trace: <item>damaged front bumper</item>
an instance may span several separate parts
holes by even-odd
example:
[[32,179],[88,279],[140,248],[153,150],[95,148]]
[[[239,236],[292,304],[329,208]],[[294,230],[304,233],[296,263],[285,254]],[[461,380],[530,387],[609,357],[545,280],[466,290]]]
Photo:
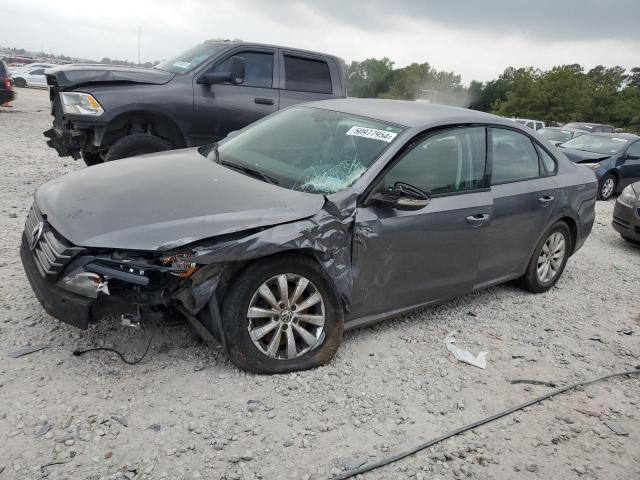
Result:
[[44,132],[44,136],[48,138],[46,142],[48,146],[55,149],[60,157],[70,156],[77,160],[81,155],[80,153],[89,140],[87,132],[82,130],[64,128],[62,129],[55,127]]

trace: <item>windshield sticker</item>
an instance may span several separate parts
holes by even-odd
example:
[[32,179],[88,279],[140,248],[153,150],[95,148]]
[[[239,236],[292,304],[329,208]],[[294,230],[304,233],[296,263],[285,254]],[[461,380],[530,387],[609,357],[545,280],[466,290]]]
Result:
[[612,140],[615,141],[622,142],[626,142],[627,140],[625,139],[613,137]]
[[190,62],[178,61],[177,61],[173,63],[173,66],[180,68],[186,69],[187,68],[190,66]]
[[372,139],[383,141],[389,143],[397,136],[397,133],[390,132],[382,130],[370,128],[365,127],[353,126],[346,133],[346,135],[355,136]]

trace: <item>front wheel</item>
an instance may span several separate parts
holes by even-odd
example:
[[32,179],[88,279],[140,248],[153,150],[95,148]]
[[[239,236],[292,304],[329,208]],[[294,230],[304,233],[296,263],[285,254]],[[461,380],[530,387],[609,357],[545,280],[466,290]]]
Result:
[[84,161],[87,166],[91,166],[99,164],[104,163],[103,159],[99,153],[93,153],[82,151],[81,153],[83,161]]
[[164,139],[154,135],[140,133],[128,135],[116,141],[109,149],[105,156],[105,161],[111,161],[124,158],[151,153],[168,150],[175,148],[171,143]]
[[24,78],[19,77],[14,79],[14,83],[16,87],[18,87],[23,88],[27,86],[27,82],[26,81]]
[[230,285],[223,306],[223,319],[224,331],[231,361],[240,368],[251,372],[272,374],[308,369],[322,365],[333,357],[341,342],[343,330],[343,314],[339,298],[326,274],[315,261],[300,255],[280,255],[256,262],[245,269]]
[[615,176],[609,173],[602,177],[601,181],[599,185],[598,195],[598,199],[603,200],[608,200],[612,197],[616,190],[617,180]]
[[541,293],[550,289],[559,279],[566,265],[571,249],[571,237],[569,229],[565,222],[560,221],[554,224],[542,238],[536,247],[528,265],[525,273],[521,278],[516,281],[517,285],[526,290],[536,293]]

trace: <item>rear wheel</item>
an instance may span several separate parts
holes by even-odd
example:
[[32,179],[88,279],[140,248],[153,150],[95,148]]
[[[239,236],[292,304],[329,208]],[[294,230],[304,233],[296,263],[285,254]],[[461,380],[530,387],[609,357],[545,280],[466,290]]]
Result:
[[20,87],[23,88],[27,86],[27,83],[25,79],[20,77],[16,77],[18,78],[14,78],[14,83],[16,87]]
[[617,178],[612,174],[608,173],[602,177],[599,186],[598,199],[603,200],[608,200],[612,197],[615,192],[617,184]]
[[330,281],[317,263],[306,257],[295,255],[282,255],[259,261],[246,268],[231,284],[223,308],[223,325],[231,361],[240,368],[257,373],[281,373],[312,368],[324,364],[333,357],[341,342],[343,330],[343,315],[339,299]]
[[526,272],[516,283],[520,287],[535,293],[541,293],[550,289],[559,279],[566,265],[571,249],[571,244],[572,240],[569,228],[565,222],[560,221],[554,224],[542,238],[536,247],[528,265]]
[[168,141],[155,135],[147,134],[130,134],[116,141],[109,149],[105,156],[105,161],[111,161],[124,158],[172,149],[174,146]]

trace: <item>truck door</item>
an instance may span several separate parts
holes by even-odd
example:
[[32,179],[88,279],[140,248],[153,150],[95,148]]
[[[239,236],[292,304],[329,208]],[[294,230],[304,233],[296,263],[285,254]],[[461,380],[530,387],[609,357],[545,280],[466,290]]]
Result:
[[[253,48],[231,51],[228,56],[217,61],[194,78],[194,110],[192,135],[194,144],[201,144],[222,139],[230,132],[241,129],[265,116],[278,110],[280,101],[278,84],[278,61],[275,48]],[[219,83],[209,85],[198,83],[198,78],[207,73],[228,71],[229,59],[235,56],[242,57],[245,61],[245,76],[243,84]]]
[[343,97],[339,71],[335,62],[324,57],[292,51],[282,50],[280,54],[280,109],[299,103],[341,97]]

